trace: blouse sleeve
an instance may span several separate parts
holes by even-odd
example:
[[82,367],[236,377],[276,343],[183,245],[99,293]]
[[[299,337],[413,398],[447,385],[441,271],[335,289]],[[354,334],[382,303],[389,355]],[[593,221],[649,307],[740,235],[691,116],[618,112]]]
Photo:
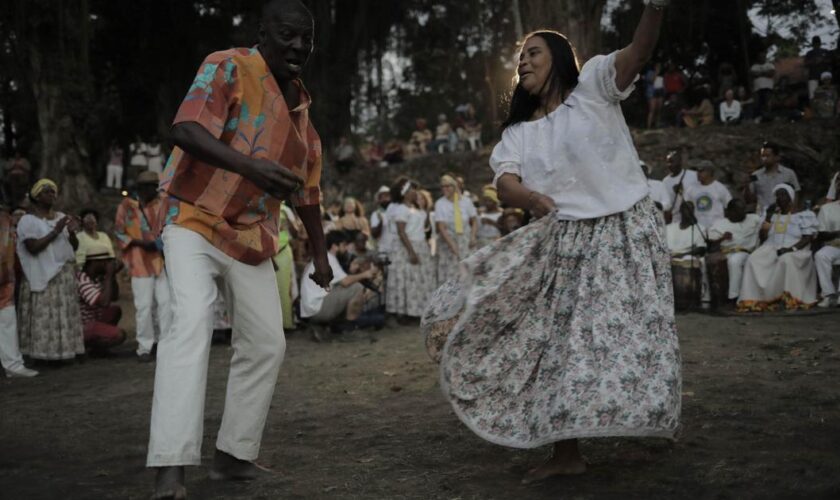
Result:
[[499,178],[503,175],[507,173],[513,174],[521,178],[522,151],[521,130],[521,126],[518,124],[506,128],[503,132],[501,140],[495,147],[489,161],[491,167],[495,175],[493,181],[493,185],[496,186]]
[[24,241],[28,239],[35,239],[40,238],[46,235],[41,224],[39,224],[37,218],[29,214],[25,214],[20,220],[17,226],[17,236],[19,241]]
[[617,72],[615,66],[617,51],[607,55],[598,55],[589,60],[584,66],[579,77],[578,87],[574,90],[593,100],[613,104],[628,98],[635,89],[635,82],[639,79],[638,74],[633,82],[624,91],[620,91],[616,83]]
[[450,213],[449,207],[444,203],[444,199],[442,198],[436,201],[433,214],[434,222],[447,222],[451,218]]

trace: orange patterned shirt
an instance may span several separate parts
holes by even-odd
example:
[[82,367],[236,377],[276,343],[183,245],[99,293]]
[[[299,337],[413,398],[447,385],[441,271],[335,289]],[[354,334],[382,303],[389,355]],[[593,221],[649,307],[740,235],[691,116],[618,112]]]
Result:
[[122,252],[122,259],[132,277],[152,277],[160,275],[164,264],[162,253],[158,251],[150,251],[137,246],[128,246],[132,240],[156,240],[160,229],[159,219],[161,210],[162,202],[160,198],[154,199],[141,210],[139,201],[126,196],[118,207],[115,219],[114,232]]
[[[215,137],[242,154],[280,163],[305,180],[304,187],[289,198],[293,206],[316,205],[320,203],[320,182],[322,155],[320,138],[309,120],[308,109],[312,101],[300,81],[296,81],[301,91],[301,104],[294,109],[288,109],[284,98],[264,59],[256,48],[237,48],[211,54],[205,59],[174,120],[174,124],[191,121],[199,123]],[[176,147],[169,159],[161,180],[161,188],[167,195],[162,209],[165,214],[163,225],[176,224],[197,232],[226,254],[244,263],[256,265],[273,256],[278,250],[278,215],[281,201],[270,196],[260,187],[239,175],[202,162]]]
[[15,263],[15,230],[13,226],[10,214],[5,211],[0,211],[0,309],[14,305]]

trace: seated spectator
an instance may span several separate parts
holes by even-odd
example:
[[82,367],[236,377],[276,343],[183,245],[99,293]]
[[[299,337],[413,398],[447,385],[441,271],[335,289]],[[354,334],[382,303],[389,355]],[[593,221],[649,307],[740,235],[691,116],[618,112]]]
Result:
[[801,94],[795,85],[791,85],[789,78],[785,76],[779,79],[771,99],[770,107],[771,111],[769,118],[783,120],[793,122],[801,120],[804,115],[803,111],[804,107],[801,102]]
[[347,252],[351,257],[351,261],[360,258],[371,257],[372,251],[368,247],[369,236],[361,231],[354,231],[353,236],[352,245],[349,246]]
[[716,222],[724,217],[725,206],[733,199],[727,187],[715,179],[715,169],[711,162],[705,161],[699,170],[698,175],[699,183],[686,189],[685,200],[692,202],[695,208],[695,217],[699,225],[706,230]]
[[719,112],[721,122],[725,125],[735,125],[740,123],[742,111],[741,103],[737,100],[735,100],[735,93],[733,89],[728,89],[725,93],[725,99],[720,103]]
[[464,146],[464,150],[475,151],[481,147],[481,123],[477,120],[475,109],[471,102],[461,106],[456,109],[458,115],[456,122],[456,132],[460,141]]
[[767,211],[760,233],[763,244],[751,254],[746,263],[738,303],[738,310],[742,312],[774,310],[781,306],[788,310],[807,309],[817,303],[817,279],[814,262],[810,250],[811,241],[818,231],[818,222],[811,211],[797,213],[793,212],[795,193],[793,187],[781,183],[772,190],[777,200]]
[[797,193],[801,190],[796,173],[791,169],[781,165],[781,151],[778,145],[768,142],[763,144],[760,153],[762,167],[754,172],[750,177],[750,182],[745,191],[748,203],[754,201],[757,205],[757,212],[763,215],[765,210],[776,201],[774,190],[779,184],[786,184],[792,186]]
[[15,270],[15,252],[14,221],[6,206],[0,205],[0,362],[7,378],[18,377],[33,377],[38,375],[37,371],[30,369],[25,366],[19,347],[15,302],[15,285],[16,281]]
[[736,93],[737,100],[740,104],[741,110],[741,116],[742,120],[752,120],[755,116],[755,103],[752,97],[744,86],[739,86]]
[[371,230],[365,214],[364,209],[360,202],[356,199],[352,197],[346,197],[338,213],[337,219],[334,219],[335,223],[334,228],[337,230],[342,230],[346,231],[350,230],[359,231],[370,237]]
[[77,265],[81,266],[85,261],[87,255],[104,253],[109,255],[113,259],[115,256],[113,244],[109,236],[105,233],[98,230],[98,223],[99,215],[96,210],[88,208],[80,212],[81,224],[83,230],[77,233],[78,245],[75,253]]
[[454,152],[457,148],[457,143],[458,139],[457,135],[452,128],[445,114],[440,114],[438,117],[438,124],[435,131],[435,138],[429,145],[429,150],[439,152],[437,153]]
[[[708,256],[711,286],[716,290],[726,290],[726,298],[732,301],[738,298],[741,287],[744,266],[749,256],[757,247],[759,240],[759,233],[762,222],[758,214],[746,214],[746,205],[741,199],[733,199],[727,204],[725,218],[718,220],[708,230],[709,243],[720,247],[720,252]],[[716,283],[716,279],[722,278],[714,273],[715,263],[719,260],[726,260],[727,278],[726,283]]]
[[820,78],[820,85],[814,90],[811,102],[811,107],[816,118],[830,119],[837,116],[839,107],[837,88],[832,83],[832,73],[828,72],[824,72]]
[[326,245],[328,249],[328,259],[333,275],[329,291],[323,289],[314,282],[310,276],[314,271],[314,263],[310,261],[305,268],[302,276],[300,289],[301,293],[300,312],[302,318],[306,318],[315,323],[335,324],[341,326],[354,322],[361,315],[366,298],[364,286],[360,282],[373,279],[376,275],[376,271],[372,268],[359,274],[348,275],[340,265],[338,255],[346,252],[348,242],[346,233],[339,231],[332,231],[326,235]]
[[678,150],[673,150],[668,153],[666,157],[666,162],[669,173],[662,181],[670,198],[670,204],[671,208],[665,211],[665,223],[679,222],[680,217],[680,213],[679,209],[687,189],[699,185],[698,175],[696,171],[683,168],[683,164],[682,153]]
[[333,151],[336,169],[343,174],[347,173],[355,164],[355,149],[346,136],[341,136],[338,143]]
[[114,303],[117,299],[114,276],[117,269],[116,260],[106,253],[88,254],[81,270],[77,272],[79,300],[85,347],[87,350],[99,353],[105,353],[111,348],[121,344],[125,341],[126,335],[124,331],[117,326],[122,314],[121,308]]
[[837,305],[838,288],[840,288],[840,284],[836,284],[833,279],[833,266],[840,264],[840,201],[835,201],[822,206],[818,216],[819,228],[819,238],[825,245],[814,255],[815,265],[821,290],[822,301],[818,305],[825,308]]
[[659,210],[663,212],[671,210],[671,197],[668,192],[668,190],[663,182],[652,178],[652,168],[644,162],[641,162],[642,169],[646,176],[650,192],[650,196]]
[[711,125],[714,121],[714,108],[706,90],[699,90],[699,98],[700,102],[694,106],[688,109],[683,109],[681,113],[683,124],[689,128],[695,128],[699,126]]
[[389,165],[398,164],[404,162],[404,150],[401,141],[395,139],[391,139],[386,143],[384,151],[383,160]]
[[415,121],[415,131],[411,134],[408,147],[410,156],[424,155],[428,153],[429,149],[429,145],[433,138],[432,131],[428,128],[427,121],[422,118],[417,118]]
[[[680,221],[666,225],[666,242],[671,254],[672,266],[693,269],[701,268],[701,301],[707,304],[711,298],[704,256],[707,250],[705,230],[697,224],[694,213],[694,207],[691,202],[687,201],[680,205]],[[675,294],[678,295],[683,291],[675,289]]]

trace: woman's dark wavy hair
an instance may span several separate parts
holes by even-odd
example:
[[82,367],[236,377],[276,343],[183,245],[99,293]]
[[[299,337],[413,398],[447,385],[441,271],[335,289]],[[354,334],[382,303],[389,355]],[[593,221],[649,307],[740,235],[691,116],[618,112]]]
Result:
[[565,36],[558,32],[549,30],[540,30],[528,34],[524,39],[521,46],[531,37],[538,36],[544,40],[551,54],[552,66],[544,84],[537,95],[530,95],[515,78],[516,84],[511,95],[508,115],[502,125],[502,130],[517,123],[530,120],[533,115],[541,106],[541,100],[539,96],[546,89],[548,95],[563,94],[577,85],[580,70],[576,54],[571,44]]

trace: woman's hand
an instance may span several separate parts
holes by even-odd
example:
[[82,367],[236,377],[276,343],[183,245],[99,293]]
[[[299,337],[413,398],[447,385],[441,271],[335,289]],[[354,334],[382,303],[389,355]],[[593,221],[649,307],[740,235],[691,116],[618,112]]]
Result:
[[529,196],[529,211],[533,214],[535,218],[541,218],[550,213],[556,209],[556,205],[553,199],[543,194],[533,191]]
[[409,262],[413,265],[417,265],[420,263],[420,259],[414,251],[411,251],[409,255]]

